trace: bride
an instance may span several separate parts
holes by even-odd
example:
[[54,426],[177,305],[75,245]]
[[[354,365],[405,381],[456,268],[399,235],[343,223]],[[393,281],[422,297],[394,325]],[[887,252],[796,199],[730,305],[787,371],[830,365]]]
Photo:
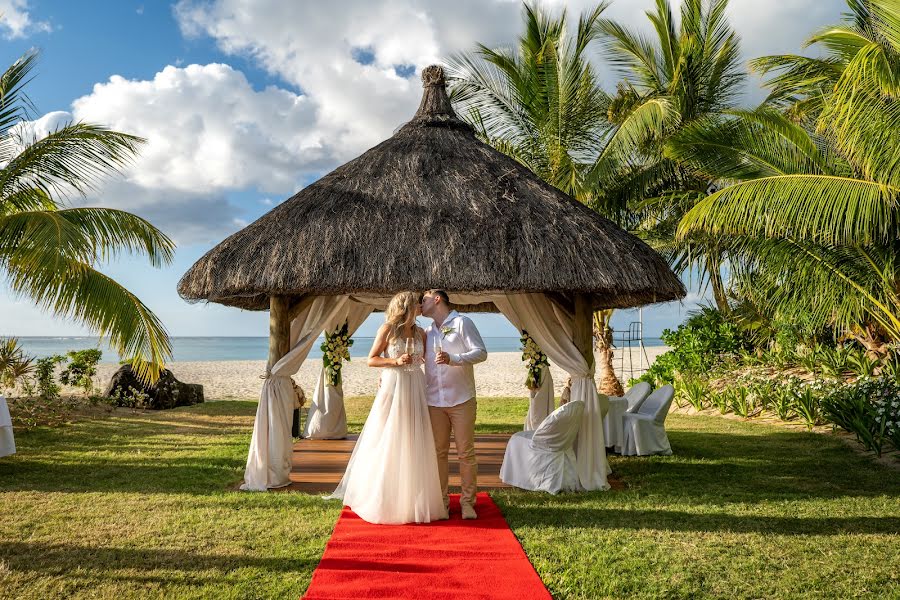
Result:
[[368,417],[353,451],[343,478],[331,497],[340,499],[359,516],[368,522],[382,524],[423,523],[448,518],[443,502],[433,435],[425,395],[425,381],[422,369],[425,332],[414,321],[420,310],[420,294],[404,292],[392,297],[386,312],[386,323],[379,329],[368,359],[368,366],[384,368],[379,389]]

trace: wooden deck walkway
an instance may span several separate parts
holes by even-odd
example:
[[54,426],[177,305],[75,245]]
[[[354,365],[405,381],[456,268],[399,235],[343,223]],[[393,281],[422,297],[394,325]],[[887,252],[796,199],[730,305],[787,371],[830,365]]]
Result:
[[[354,434],[343,440],[315,440],[303,439],[294,444],[292,471],[290,477],[293,484],[282,489],[286,491],[299,491],[309,493],[331,493],[335,488],[343,475],[358,436]],[[485,434],[476,436],[476,452],[479,470],[478,475],[478,490],[485,490],[510,487],[499,480],[499,472],[508,440],[511,436],[507,434]],[[450,493],[458,493],[460,482],[457,456],[454,443],[451,439],[450,462]]]

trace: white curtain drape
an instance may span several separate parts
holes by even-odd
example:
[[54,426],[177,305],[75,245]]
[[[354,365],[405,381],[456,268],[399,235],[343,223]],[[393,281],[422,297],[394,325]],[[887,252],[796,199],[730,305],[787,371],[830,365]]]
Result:
[[299,370],[318,336],[335,317],[345,311],[349,300],[349,296],[322,296],[314,298],[291,322],[291,350],[273,366],[263,382],[250,445],[242,489],[260,491],[289,485],[292,454],[291,425],[295,396],[290,376]]
[[555,409],[554,389],[552,377],[549,368],[543,366],[541,378],[541,384],[538,389],[529,390],[530,401],[529,402],[529,408],[525,419],[524,430],[536,430],[541,423]]
[[584,413],[576,444],[576,456],[579,479],[583,488],[587,490],[610,489],[606,478],[610,471],[606,459],[604,435],[598,395],[594,381],[594,368],[590,367],[573,342],[573,318],[543,294],[512,294],[490,297],[494,304],[519,330],[525,329],[537,342],[552,362],[564,369],[572,378],[571,399],[584,401]]
[[[347,424],[342,385],[332,386],[327,383],[326,372],[323,363],[317,382],[304,428],[304,437],[312,439],[340,439],[347,436]],[[347,302],[345,310],[336,315],[332,322],[326,324],[325,331],[330,332],[342,326],[345,321],[348,325],[348,333],[351,337],[373,311],[373,306],[352,301]]]

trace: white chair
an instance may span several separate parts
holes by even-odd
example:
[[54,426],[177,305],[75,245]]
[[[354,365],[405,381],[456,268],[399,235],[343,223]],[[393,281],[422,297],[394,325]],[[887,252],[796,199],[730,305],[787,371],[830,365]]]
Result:
[[640,405],[636,412],[627,412],[624,416],[624,442],[622,455],[630,455],[672,454],[671,447],[665,431],[664,424],[674,397],[674,386],[666,385],[654,391]]
[[627,405],[627,412],[637,412],[640,408],[641,404],[651,395],[652,388],[650,384],[642,381],[637,383],[628,390],[623,397],[626,401]]
[[10,455],[16,452],[11,419],[6,400],[1,394],[0,397],[0,457]]
[[623,397],[612,396],[608,398],[608,413],[604,415],[603,422],[606,446],[612,448],[616,452],[621,453],[624,440],[624,416],[626,412],[632,412],[641,405],[651,392],[651,386],[645,382],[639,382],[628,390]]
[[548,492],[554,494],[564,491],[578,491],[582,489],[577,472],[574,445],[582,420],[584,409],[584,401],[570,401],[557,409],[545,418],[536,430],[517,432],[510,438],[500,470],[500,480],[508,484],[527,490]]

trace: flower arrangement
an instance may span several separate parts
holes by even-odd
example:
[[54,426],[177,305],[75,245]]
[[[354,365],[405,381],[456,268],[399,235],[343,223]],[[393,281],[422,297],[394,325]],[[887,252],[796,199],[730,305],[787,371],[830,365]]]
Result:
[[350,355],[349,348],[353,345],[354,341],[350,338],[348,331],[348,323],[346,322],[333,332],[325,334],[325,341],[320,347],[323,353],[323,364],[325,368],[326,376],[328,384],[335,387],[341,383],[341,369],[343,360],[350,361]]
[[540,348],[533,338],[523,329],[521,339],[523,353],[522,359],[527,365],[528,374],[525,383],[526,387],[532,390],[540,388],[541,384],[542,371],[544,367],[549,365],[549,361],[547,356]]
[[441,327],[440,332],[441,330],[442,337],[445,337],[451,333],[455,331],[452,326],[443,326],[445,327]]

